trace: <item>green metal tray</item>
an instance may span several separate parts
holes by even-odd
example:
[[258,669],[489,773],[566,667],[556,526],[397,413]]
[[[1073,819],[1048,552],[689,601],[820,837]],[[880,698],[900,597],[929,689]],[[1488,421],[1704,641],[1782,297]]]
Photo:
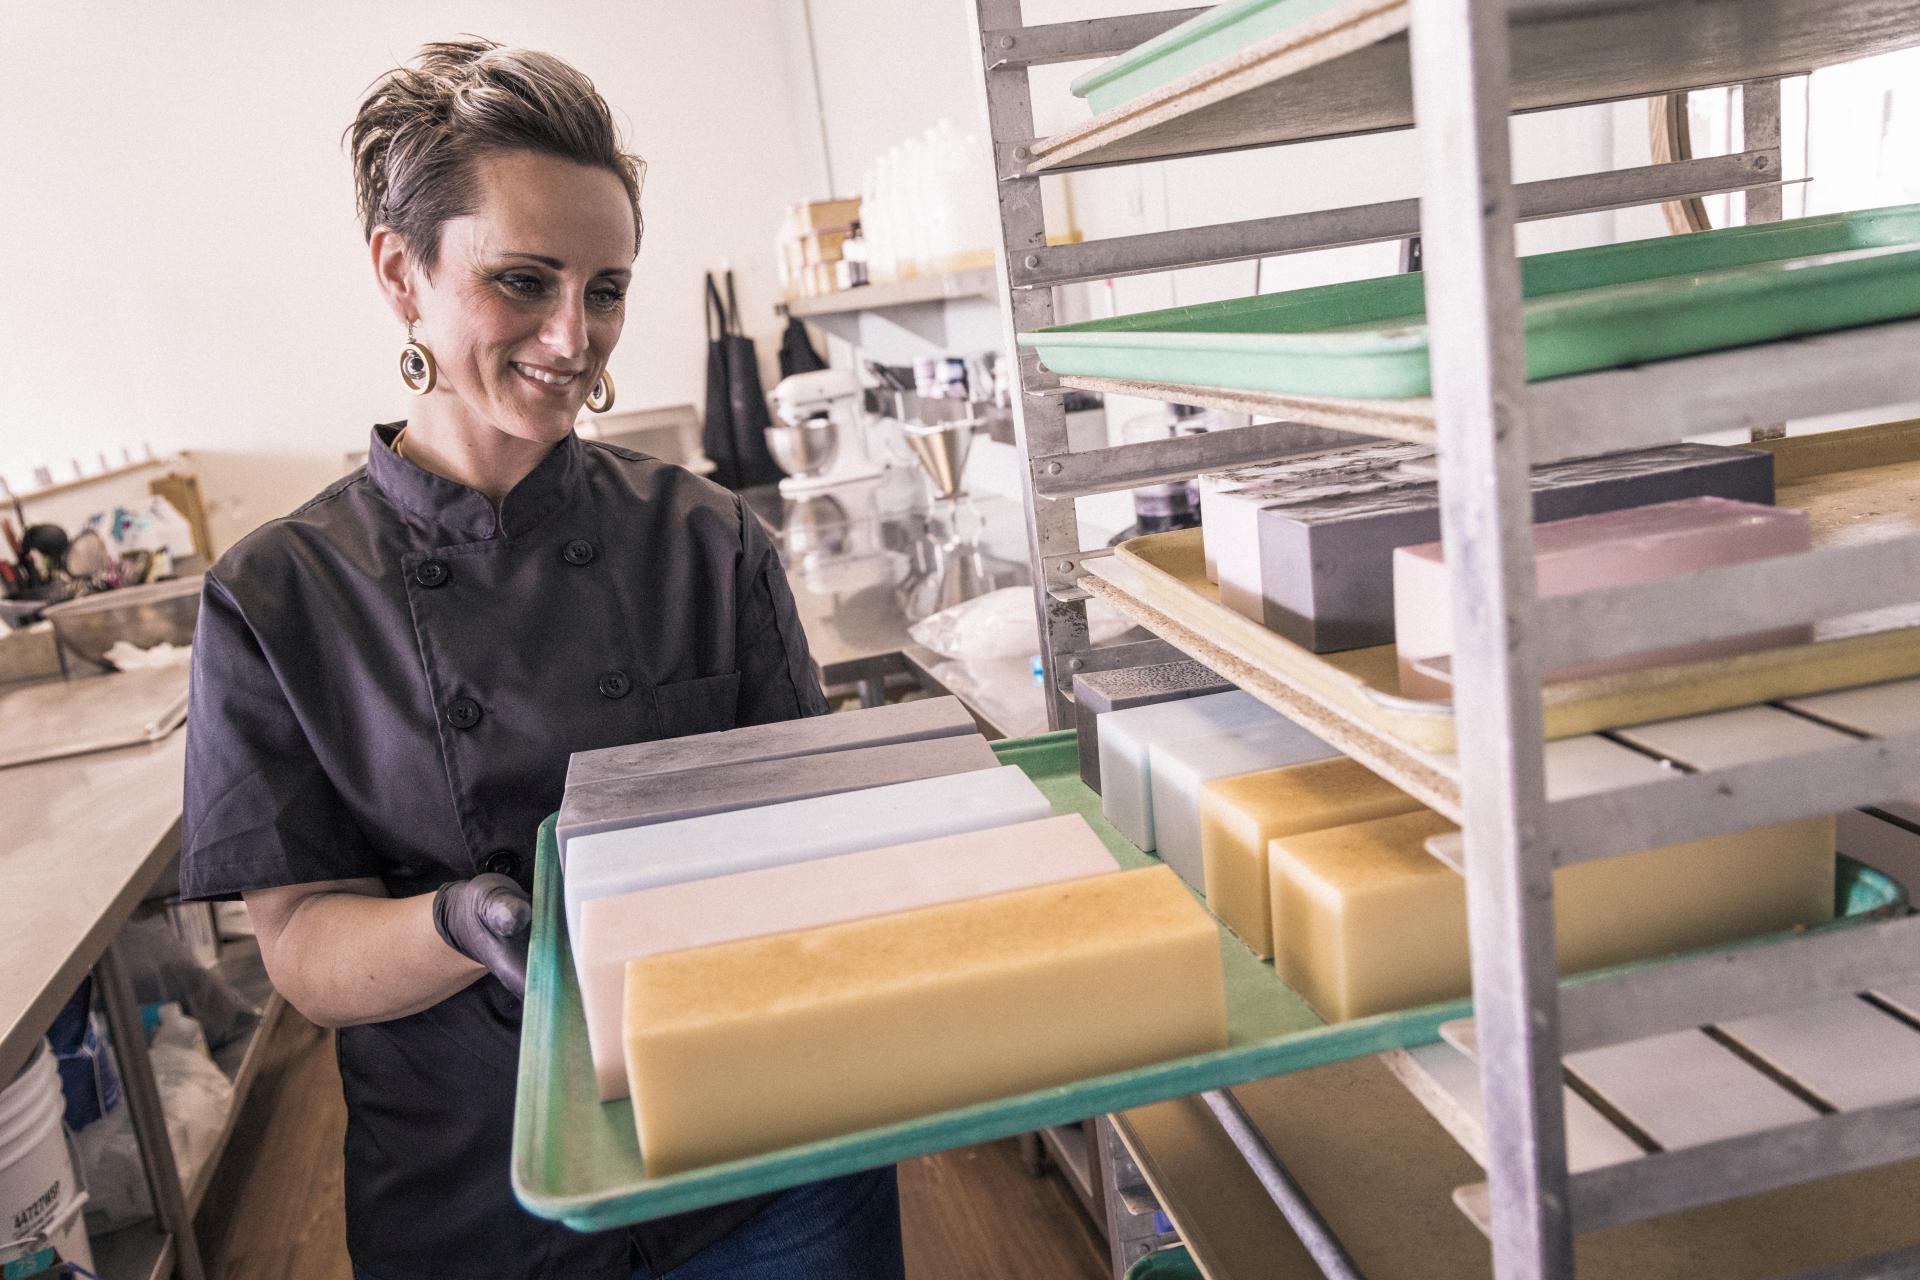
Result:
[[[1223,926],[1221,932],[1229,1017],[1228,1049],[1039,1091],[661,1178],[649,1176],[640,1155],[630,1102],[599,1102],[565,923],[552,817],[540,829],[536,863],[533,927],[514,1123],[512,1178],[516,1194],[528,1211],[584,1231],[607,1229],[918,1156],[1347,1059],[1435,1041],[1441,1023],[1469,1014],[1469,1002],[1458,1001],[1329,1026]],[[1002,761],[1024,768],[1060,813],[1082,813],[1125,868],[1152,865],[1159,860],[1134,848],[1101,817],[1099,797],[1080,782],[1074,733],[1062,732],[993,744]],[[1903,911],[1906,901],[1897,883],[1843,859],[1836,903],[1851,920]]]
[[1251,44],[1296,25],[1336,5],[1341,0],[1237,0],[1216,7],[1084,73],[1072,82],[1071,93],[1085,99],[1094,112],[1101,113],[1172,81]]
[[[1522,258],[1528,378],[1543,379],[1920,315],[1920,204],[1665,237]],[[1019,336],[1055,374],[1307,396],[1372,399],[1426,396],[1430,391],[1423,273],[1406,274],[1054,327]]]

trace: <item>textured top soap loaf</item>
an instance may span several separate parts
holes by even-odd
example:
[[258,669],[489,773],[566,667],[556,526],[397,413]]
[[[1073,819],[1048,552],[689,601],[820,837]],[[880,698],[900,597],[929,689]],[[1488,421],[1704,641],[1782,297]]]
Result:
[[758,760],[766,760],[975,733],[978,726],[956,697],[940,697],[836,714],[575,753],[568,764],[567,786]]

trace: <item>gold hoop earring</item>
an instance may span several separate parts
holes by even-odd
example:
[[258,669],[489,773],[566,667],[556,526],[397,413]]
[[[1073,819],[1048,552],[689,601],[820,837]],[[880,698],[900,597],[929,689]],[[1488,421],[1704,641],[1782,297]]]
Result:
[[587,396],[585,402],[587,408],[593,413],[601,414],[610,410],[615,401],[615,386],[610,374],[603,371]]
[[401,350],[399,363],[400,375],[408,391],[415,395],[424,395],[433,390],[437,382],[437,365],[430,351],[413,337],[413,324],[409,322],[407,341]]

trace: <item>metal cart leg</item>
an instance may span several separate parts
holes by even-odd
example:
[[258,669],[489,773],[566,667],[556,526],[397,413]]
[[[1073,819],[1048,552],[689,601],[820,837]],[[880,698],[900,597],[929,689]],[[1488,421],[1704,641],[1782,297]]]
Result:
[[1547,830],[1538,654],[1530,636],[1535,612],[1522,322],[1509,147],[1510,69],[1507,6],[1494,0],[1412,0],[1411,54],[1414,100],[1424,156],[1422,214],[1433,389],[1438,418],[1442,527],[1454,599],[1456,701],[1467,861],[1468,918],[1492,1197],[1494,1273],[1500,1280],[1568,1280],[1574,1273],[1561,1078],[1551,850]]
[[204,1273],[192,1222],[167,1129],[139,1012],[127,974],[118,959],[115,946],[110,946],[93,969],[104,1000],[105,1012],[128,1107],[160,1225],[172,1238],[176,1274],[179,1280],[204,1280]]
[[[1742,87],[1743,125],[1743,149],[1750,151],[1769,151],[1773,158],[1773,173],[1784,177],[1784,167],[1781,161],[1781,117],[1783,82],[1778,80],[1746,82]],[[1779,185],[1753,188],[1745,193],[1745,223],[1779,222],[1783,215],[1783,189]],[[1782,423],[1753,427],[1749,437],[1755,441],[1785,438],[1787,426]]]
[[1028,1132],[1017,1136],[1022,1163],[1029,1176],[1036,1179],[1044,1176],[1047,1162],[1044,1146],[1037,1132]]
[[1096,1179],[1103,1192],[1107,1235],[1115,1280],[1121,1280],[1136,1261],[1176,1237],[1158,1228],[1158,1205],[1133,1159],[1120,1140],[1109,1117],[1102,1116],[1093,1121],[1095,1142],[1093,1155],[1098,1171]]

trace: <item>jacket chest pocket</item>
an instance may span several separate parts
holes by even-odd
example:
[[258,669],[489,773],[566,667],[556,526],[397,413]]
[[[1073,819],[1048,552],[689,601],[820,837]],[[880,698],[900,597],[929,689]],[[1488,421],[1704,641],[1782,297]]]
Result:
[[671,738],[727,730],[736,727],[741,676],[734,672],[653,686],[653,698],[656,738]]

